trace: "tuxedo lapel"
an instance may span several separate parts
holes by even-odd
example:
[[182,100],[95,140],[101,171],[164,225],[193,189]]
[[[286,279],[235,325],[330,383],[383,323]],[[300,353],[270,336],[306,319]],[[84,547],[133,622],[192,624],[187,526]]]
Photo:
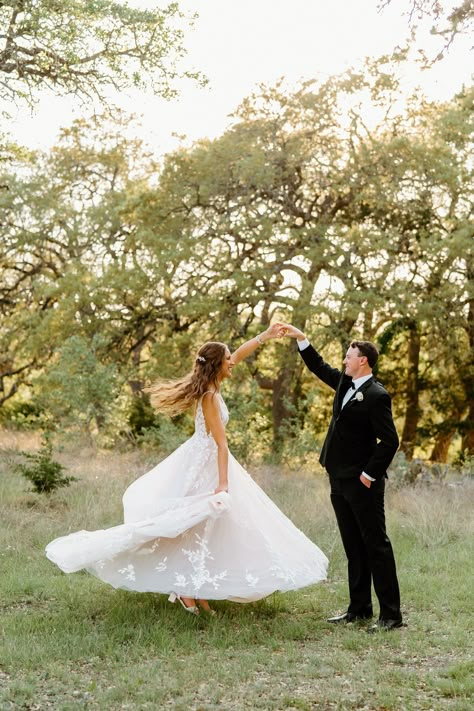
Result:
[[368,390],[374,381],[373,376],[365,382],[354,392],[354,394],[344,407],[344,410],[349,407],[354,406],[358,402],[357,398],[357,394],[360,393],[364,394],[366,390]]
[[333,415],[336,417],[339,412],[340,411],[342,402],[345,392],[343,387],[339,387],[339,388],[333,402]]
[[333,403],[333,415],[337,418],[341,410],[341,408],[344,397],[351,386],[352,382],[350,378],[343,375],[341,379],[338,387],[336,393]]

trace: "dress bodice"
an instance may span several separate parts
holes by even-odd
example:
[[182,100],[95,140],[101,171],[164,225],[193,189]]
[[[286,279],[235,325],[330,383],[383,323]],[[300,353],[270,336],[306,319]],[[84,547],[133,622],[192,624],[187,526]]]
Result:
[[[200,398],[197,403],[195,418],[195,434],[202,437],[212,437],[212,435],[207,432],[205,420],[202,405],[202,398]],[[228,422],[229,418],[229,413],[226,405],[220,393],[216,393],[216,397],[218,398],[218,402],[221,419],[225,427]]]

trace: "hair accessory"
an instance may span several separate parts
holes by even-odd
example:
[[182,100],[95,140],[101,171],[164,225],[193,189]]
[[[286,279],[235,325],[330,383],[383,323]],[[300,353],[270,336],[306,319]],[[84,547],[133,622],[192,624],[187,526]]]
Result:
[[197,358],[197,360],[203,363],[207,361],[206,360],[203,356],[198,355]]

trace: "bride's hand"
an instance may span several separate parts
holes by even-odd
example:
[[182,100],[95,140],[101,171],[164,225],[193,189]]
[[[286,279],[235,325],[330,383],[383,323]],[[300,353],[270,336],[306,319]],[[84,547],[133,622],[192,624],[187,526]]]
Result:
[[219,493],[224,492],[228,493],[228,486],[219,486],[215,489],[214,494],[218,494]]
[[266,334],[268,340],[278,338],[280,338],[285,335],[285,324],[278,322],[274,322],[265,332],[265,336]]
[[285,324],[280,324],[283,336],[295,338],[301,340],[305,339],[305,334],[301,330],[290,324],[283,323]]

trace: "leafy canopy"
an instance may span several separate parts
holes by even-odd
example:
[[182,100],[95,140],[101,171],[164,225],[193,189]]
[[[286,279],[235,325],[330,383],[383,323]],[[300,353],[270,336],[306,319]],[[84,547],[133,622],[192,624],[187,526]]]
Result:
[[7,101],[25,100],[29,103],[34,102],[38,89],[52,89],[56,95],[72,94],[86,102],[94,99],[103,104],[109,104],[108,93],[111,89],[119,91],[132,86],[149,89],[155,93],[168,98],[176,95],[175,80],[181,77],[203,80],[199,73],[179,69],[179,63],[185,53],[183,42],[184,27],[191,21],[181,12],[177,3],[173,2],[164,8],[149,10],[136,9],[120,2],[109,0],[7,0],[0,3],[0,99]]

